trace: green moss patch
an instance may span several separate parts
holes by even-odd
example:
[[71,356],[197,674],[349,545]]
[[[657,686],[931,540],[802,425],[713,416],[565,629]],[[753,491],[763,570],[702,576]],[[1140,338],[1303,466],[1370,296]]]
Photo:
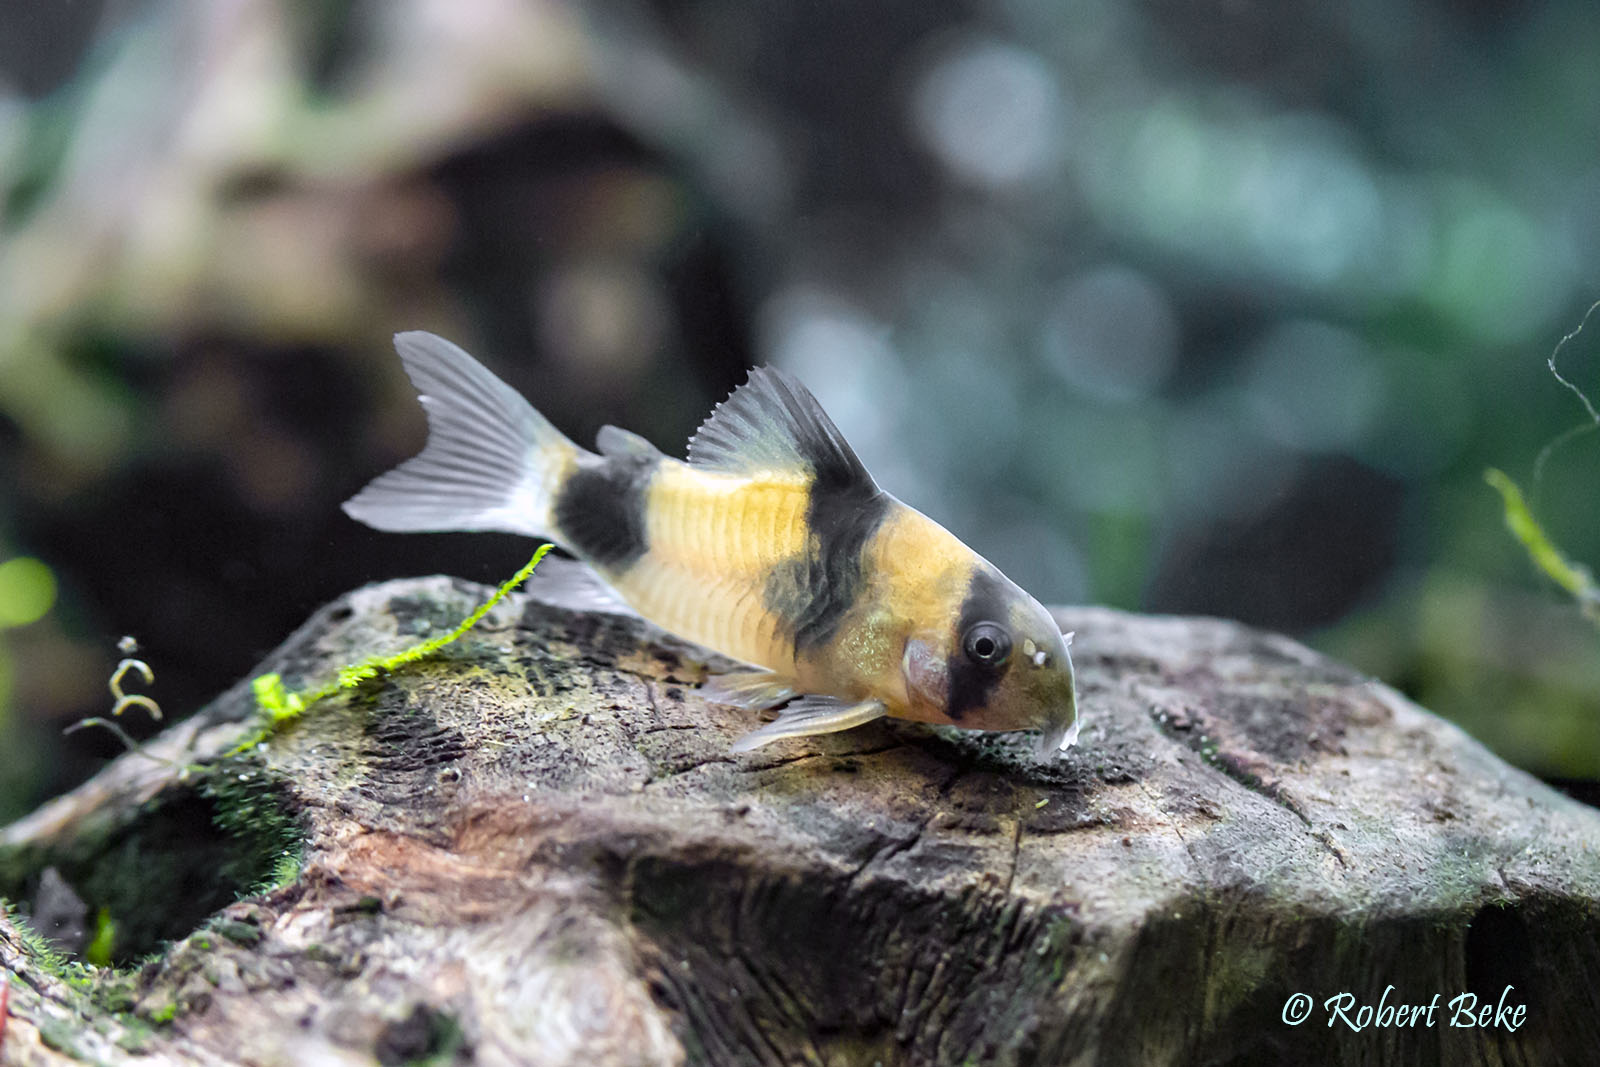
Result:
[[0,850],[0,896],[14,902],[24,916],[31,912],[45,868],[54,868],[83,902],[87,942],[62,946],[71,954],[99,964],[127,965],[192,932],[210,915],[244,894],[265,888],[297,873],[302,834],[283,794],[254,761],[232,760],[213,768],[211,774],[191,785],[170,789],[147,803],[128,821],[51,848],[32,846]]

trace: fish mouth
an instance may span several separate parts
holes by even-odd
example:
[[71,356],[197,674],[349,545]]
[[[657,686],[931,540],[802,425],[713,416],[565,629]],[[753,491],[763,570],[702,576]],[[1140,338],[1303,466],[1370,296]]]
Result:
[[1046,716],[1038,741],[1036,750],[1039,760],[1049,760],[1075,745],[1079,736],[1081,723],[1076,688],[1076,681],[1070,650],[1074,633],[1068,632],[1062,635],[1059,672],[1050,677],[1052,685],[1044,696],[1053,713]]

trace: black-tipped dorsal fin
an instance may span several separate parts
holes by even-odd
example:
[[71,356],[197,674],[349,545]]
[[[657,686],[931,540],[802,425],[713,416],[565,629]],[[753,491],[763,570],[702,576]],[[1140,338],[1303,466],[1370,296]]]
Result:
[[875,491],[876,485],[856,454],[813,395],[798,379],[774,367],[752,369],[748,381],[715,408],[688,444],[689,463],[695,467],[748,476],[762,474],[813,476],[816,482],[837,490]]

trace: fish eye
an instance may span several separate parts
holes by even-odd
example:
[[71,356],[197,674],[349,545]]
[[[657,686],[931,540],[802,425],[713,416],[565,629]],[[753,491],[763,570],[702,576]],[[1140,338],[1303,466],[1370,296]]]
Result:
[[993,622],[979,622],[968,629],[963,639],[963,650],[970,661],[983,667],[997,669],[1006,663],[1012,648],[1011,636],[1003,627]]

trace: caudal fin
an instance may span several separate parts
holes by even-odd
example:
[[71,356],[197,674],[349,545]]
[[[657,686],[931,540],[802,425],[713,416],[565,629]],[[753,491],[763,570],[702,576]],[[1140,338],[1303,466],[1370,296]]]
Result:
[[516,392],[454,344],[428,332],[397,333],[394,342],[428,419],[428,439],[423,452],[373,481],[342,506],[347,515],[380,530],[396,532],[502,531],[549,539],[553,538],[552,500],[564,472],[579,450]]

